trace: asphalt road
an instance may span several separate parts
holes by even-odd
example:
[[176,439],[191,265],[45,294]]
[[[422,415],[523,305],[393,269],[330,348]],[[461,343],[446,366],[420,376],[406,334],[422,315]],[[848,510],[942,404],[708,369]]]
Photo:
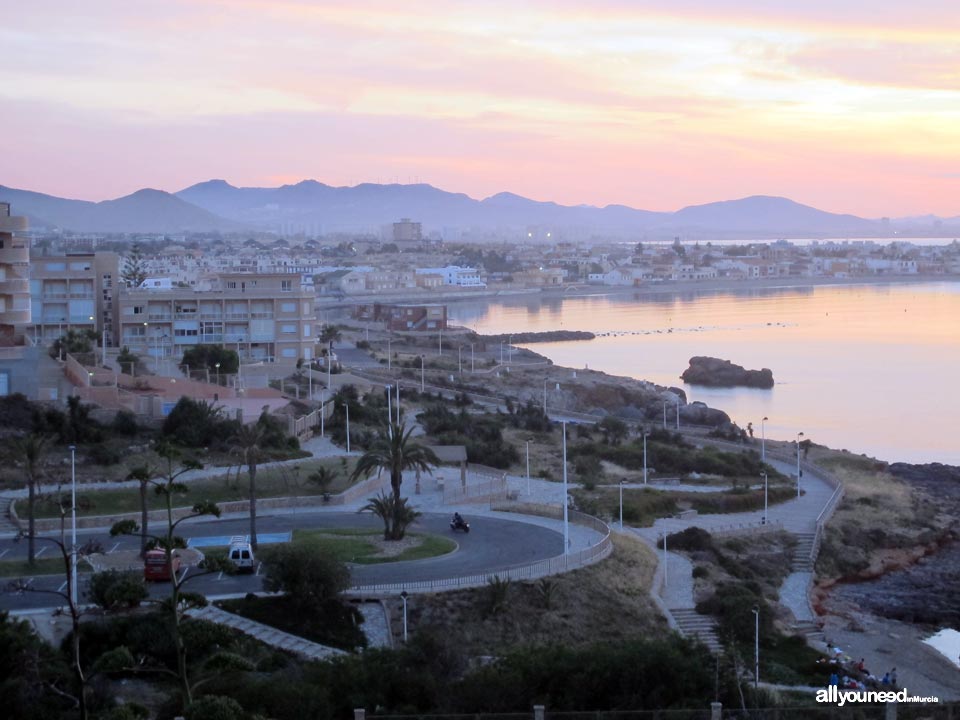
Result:
[[[444,556],[415,561],[350,566],[353,585],[413,582],[476,574],[492,573],[556,556],[563,552],[562,534],[547,528],[511,520],[481,516],[466,516],[472,527],[469,534],[450,531],[448,514],[423,514],[412,530],[449,536],[458,543],[458,550]],[[258,533],[285,532],[300,528],[360,528],[383,529],[380,520],[368,514],[317,512],[258,516]],[[62,575],[28,577],[31,592],[13,591],[10,586],[16,579],[0,580],[0,610],[14,610],[52,608],[64,605],[62,598],[44,591],[64,590],[65,580]],[[257,575],[222,575],[218,573],[196,575],[195,579],[186,583],[183,589],[211,596],[262,591],[262,578]],[[180,527],[185,538],[246,534],[250,525],[246,518],[186,523]],[[106,530],[78,532],[78,543],[82,544],[92,539],[99,541],[108,553],[139,548],[139,536],[110,537]],[[0,541],[0,552],[4,560],[25,559],[26,542]],[[150,583],[151,596],[160,598],[169,595],[169,585],[165,583]],[[84,603],[88,574],[79,576],[79,597]],[[52,544],[38,540],[37,548],[48,547],[40,557],[52,557],[55,549]]]

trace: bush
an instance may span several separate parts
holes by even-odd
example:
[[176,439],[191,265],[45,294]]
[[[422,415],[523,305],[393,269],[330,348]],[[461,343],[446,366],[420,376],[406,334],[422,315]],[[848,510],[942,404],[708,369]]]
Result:
[[135,414],[128,410],[122,409],[117,411],[111,425],[111,429],[114,434],[124,436],[135,436],[139,430]]
[[288,544],[271,549],[265,556],[266,572],[263,583],[264,589],[270,592],[284,592],[298,605],[306,609],[320,608],[324,603],[337,596],[350,585],[350,573],[345,564],[325,555],[319,554],[316,549],[304,545]]
[[237,701],[230,697],[215,695],[206,695],[196,700],[187,707],[184,713],[185,720],[243,720],[244,716],[243,708]]
[[120,451],[110,447],[106,444],[100,443],[91,447],[88,453],[88,457],[94,464],[104,466],[114,465],[118,463],[124,458]]
[[177,404],[166,418],[162,427],[162,434],[171,438],[181,445],[194,448],[210,446],[214,441],[229,438],[235,434],[238,423],[224,418],[220,409],[205,401],[195,401],[187,397],[181,397]]
[[221,376],[237,373],[239,366],[239,356],[235,351],[217,345],[199,345],[184,352],[181,364],[193,369],[205,368],[213,372],[219,362],[219,372]]
[[88,598],[97,605],[107,611],[125,607],[130,608],[139,606],[142,601],[147,598],[148,594],[142,573],[135,571],[108,570],[93,574],[89,582]]

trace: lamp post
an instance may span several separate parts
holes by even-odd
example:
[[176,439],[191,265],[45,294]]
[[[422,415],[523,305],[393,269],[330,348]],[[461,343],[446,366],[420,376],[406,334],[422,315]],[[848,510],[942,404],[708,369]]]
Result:
[[768,477],[766,472],[762,472],[761,474],[764,480],[764,502],[763,525],[766,525],[768,522]]
[[70,595],[72,604],[76,606],[78,597],[77,576],[77,547],[76,524],[76,488],[75,455],[76,447],[70,444],[69,448],[71,455],[71,534],[72,538],[71,557]]
[[667,426],[666,421],[666,414],[667,402],[665,399],[663,402],[663,429],[665,430]]
[[548,377],[545,377],[543,383],[543,413],[546,417],[547,413],[547,391],[546,387],[548,379]]
[[643,480],[645,486],[648,482],[647,455],[647,440],[648,434],[645,430],[643,433]]
[[471,373],[474,373],[475,369],[475,365],[474,360],[475,360],[474,351],[474,343],[470,343],[471,353]]
[[348,454],[350,451],[350,429],[349,410],[349,406],[347,402],[344,402],[345,411],[346,419],[346,450]]
[[762,451],[761,458],[764,463],[765,461],[765,422],[768,421],[768,417],[764,416],[761,421],[761,443]]
[[[392,397],[391,395],[392,385],[388,384],[385,386],[388,403],[388,413],[387,417],[388,421],[388,428],[392,420]],[[392,427],[391,430],[392,433]]]
[[797,495],[798,499],[801,495],[800,486],[801,471],[800,462],[800,438],[805,436],[803,432],[799,432],[797,436]]
[[443,327],[439,328],[438,350],[438,355],[442,355],[442,328]]
[[676,429],[679,433],[680,427],[680,400],[679,396],[675,396],[676,398]]
[[425,387],[425,383],[424,360],[424,355],[422,354],[420,355],[421,363],[421,391],[420,389],[421,394],[424,393]]
[[397,424],[400,425],[400,419],[401,421],[400,412],[401,407],[400,402],[400,383],[399,378],[396,387],[396,412]]
[[327,388],[331,388],[332,356],[332,347],[328,346],[326,361],[328,373],[327,384]]
[[663,532],[663,558],[664,580],[664,587],[668,587],[668,566],[667,543],[668,529],[665,522]]
[[458,345],[458,374],[462,375],[462,345]]
[[408,637],[407,612],[407,602],[408,594],[404,589],[400,594],[403,604],[403,640],[406,644]]
[[759,682],[759,606],[753,606],[752,611],[755,617],[755,690],[757,689]]
[[[307,372],[308,374],[308,389],[309,401],[311,404],[313,399],[312,380],[312,361],[308,358]],[[238,358],[238,371],[239,369],[239,356]]]
[[321,403],[320,407],[321,429],[321,438],[325,437],[324,436],[325,426],[325,389],[321,389]]
[[624,480],[622,479],[618,482],[619,488],[619,521],[620,527],[621,533],[624,529],[623,516],[623,488]]
[[527,491],[528,497],[531,493],[530,480],[530,469],[529,452],[529,448],[530,440],[526,438],[526,471],[527,487]]
[[218,361],[216,364],[215,362],[217,386],[218,385],[219,387],[220,383],[220,365],[221,365]]
[[391,349],[392,343],[392,339],[389,335],[388,338],[388,370],[392,369],[392,353]]
[[569,539],[568,516],[568,482],[567,459],[566,426],[566,421],[563,421],[562,427],[563,437],[562,459],[563,463],[563,510],[564,544],[564,554],[569,554]]
[[512,364],[512,334],[508,338],[508,344],[507,348],[508,356],[508,364]]
[[500,365],[503,365],[503,343],[504,342],[500,341]]

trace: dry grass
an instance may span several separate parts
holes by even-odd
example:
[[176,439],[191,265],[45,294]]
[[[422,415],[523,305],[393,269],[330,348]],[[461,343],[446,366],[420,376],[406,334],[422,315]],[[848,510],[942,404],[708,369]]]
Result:
[[[490,612],[491,587],[472,590],[418,597],[410,601],[410,619],[412,631],[432,629],[443,633],[468,654],[496,654],[511,646],[557,642],[573,645],[664,635],[668,632],[667,625],[650,598],[649,593],[656,564],[653,551],[640,541],[629,537],[614,536],[614,551],[608,559],[584,569],[536,582],[511,583],[501,610],[495,614]],[[554,587],[549,608],[544,598],[543,583],[552,583]]]
[[884,463],[866,457],[815,446],[810,452],[809,459],[832,472],[845,486],[845,496],[827,527],[817,566],[818,575],[825,578],[850,576],[865,571],[881,554],[929,543],[950,518],[938,517],[937,507],[923,491],[895,477],[888,472]]

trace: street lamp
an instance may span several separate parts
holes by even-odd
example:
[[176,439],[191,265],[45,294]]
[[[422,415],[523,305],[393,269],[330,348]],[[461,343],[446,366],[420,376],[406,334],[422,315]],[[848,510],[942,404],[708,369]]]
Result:
[[761,432],[762,454],[762,461],[765,462],[765,422],[768,421],[768,417],[764,416],[761,421]]
[[621,533],[624,529],[623,514],[623,487],[624,481],[622,478],[619,482],[619,521],[620,527]]
[[643,433],[643,480],[645,486],[648,482],[647,455],[647,440],[648,434],[645,430]]
[[800,465],[800,438],[805,436],[803,432],[799,432],[797,436],[797,497],[799,498],[801,494],[800,489],[800,480],[802,471]]
[[[307,367],[308,379],[308,389],[309,401],[311,404],[313,399],[312,380],[312,360],[309,358],[307,358],[308,363]],[[239,368],[239,354],[238,356],[238,370]]]
[[220,367],[221,365],[219,362],[215,363],[216,375],[217,384],[219,387],[220,383]]
[[400,594],[403,604],[403,640],[406,644],[408,637],[407,612],[407,602],[408,594],[404,589]]
[[764,480],[764,502],[763,525],[766,525],[768,522],[768,477],[766,472],[762,472],[761,474]]
[[665,431],[667,427],[666,418],[666,414],[667,402],[665,399],[663,402],[663,428]]
[[530,469],[529,452],[529,448],[530,440],[526,438],[526,471],[527,487],[527,491],[528,497],[531,493],[530,482]]
[[462,375],[462,345],[458,345],[458,374]]
[[546,385],[549,377],[545,377],[543,383],[543,412],[546,417],[547,414],[547,392]]
[[399,378],[396,387],[396,416],[398,427],[401,421],[400,413],[401,409],[400,398],[400,383]]
[[758,687],[759,681],[759,606],[753,606],[752,611],[755,617],[755,691]]
[[563,441],[562,453],[563,469],[563,512],[564,534],[564,554],[569,554],[569,539],[568,516],[568,478],[567,463],[566,420],[562,422]]
[[[392,385],[388,384],[385,386],[388,403],[388,413],[387,417],[388,421],[388,427],[390,427],[392,420],[392,394],[391,396]],[[392,433],[392,427],[391,430]]]
[[470,343],[471,353],[471,373],[474,373],[475,369],[475,365],[474,360],[475,360],[474,353],[474,343]]
[[680,400],[679,395],[675,396],[676,400],[676,429],[679,433],[680,427]]
[[388,335],[388,370],[392,369],[392,353],[391,349],[392,343],[392,337]]
[[350,427],[349,410],[349,406],[346,401],[344,402],[346,421],[346,450],[348,454],[350,451]]
[[76,522],[76,486],[75,455],[76,447],[70,444],[69,448],[71,455],[71,516],[72,532],[70,592],[71,602],[76,607],[78,597],[77,576],[77,545]]
[[423,394],[425,389],[424,378],[425,378],[424,367],[424,355],[422,354],[420,355],[421,363],[421,394]]
[[321,421],[321,438],[325,437],[324,436],[325,426],[325,389],[321,388],[321,393],[320,417]]

